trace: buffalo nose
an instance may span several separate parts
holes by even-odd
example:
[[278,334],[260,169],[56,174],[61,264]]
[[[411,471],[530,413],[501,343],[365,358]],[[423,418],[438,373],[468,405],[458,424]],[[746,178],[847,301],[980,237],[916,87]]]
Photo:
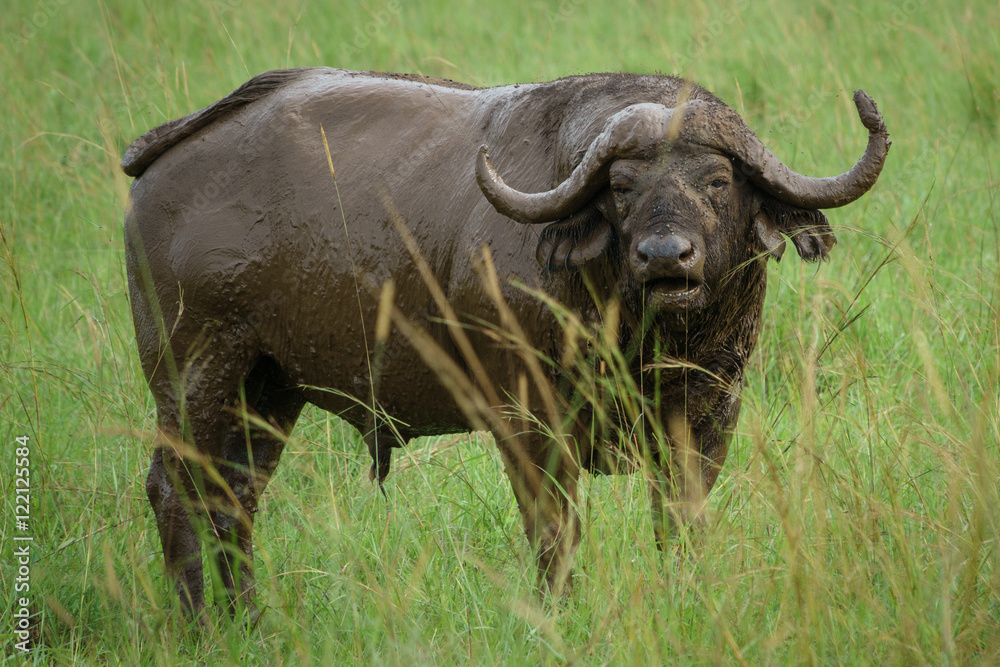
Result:
[[639,278],[644,281],[665,278],[681,278],[689,281],[702,282],[705,255],[697,242],[679,234],[671,233],[666,235],[652,234],[641,240],[635,248],[635,266]]
[[695,249],[689,240],[676,234],[671,234],[666,236],[652,235],[641,241],[637,247],[637,252],[641,261],[648,262],[662,260],[668,263],[686,264],[695,254]]

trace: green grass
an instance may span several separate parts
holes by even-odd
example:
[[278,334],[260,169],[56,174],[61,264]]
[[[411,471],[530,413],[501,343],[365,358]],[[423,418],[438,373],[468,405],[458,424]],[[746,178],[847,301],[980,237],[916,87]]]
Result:
[[[38,661],[100,663],[432,663],[469,662],[976,664],[1000,663],[1000,570],[998,566],[1000,401],[1000,218],[996,172],[1000,106],[1000,12],[996,4],[914,0],[875,4],[744,2],[637,3],[616,9],[572,0],[478,7],[481,3],[253,3],[236,0],[164,3],[13,1],[0,16],[0,230],[0,481],[4,521],[0,527],[0,653],[14,659],[8,613],[15,606],[13,444],[16,436],[31,436],[34,609],[41,614]],[[256,630],[239,631],[214,607],[207,633],[188,633],[173,609],[143,484],[152,445],[153,407],[134,348],[123,265],[122,224],[128,181],[117,167],[122,150],[145,129],[213,102],[259,71],[293,64],[417,72],[488,85],[596,71],[658,71],[687,75],[725,98],[790,167],[813,175],[839,173],[860,155],[865,137],[849,97],[864,87],[881,106],[894,143],[876,190],[854,205],[828,213],[841,241],[819,270],[790,256],[772,267],[763,333],[748,376],[739,433],[711,502],[711,521],[695,554],[662,558],[653,547],[644,483],[639,477],[585,478],[581,503],[584,525],[574,596],[562,605],[544,606],[533,596],[534,573],[516,508],[490,437],[479,435],[420,440],[399,454],[384,500],[366,480],[368,455],[356,434],[319,410],[306,411],[264,500],[257,536],[259,593],[269,608]]]

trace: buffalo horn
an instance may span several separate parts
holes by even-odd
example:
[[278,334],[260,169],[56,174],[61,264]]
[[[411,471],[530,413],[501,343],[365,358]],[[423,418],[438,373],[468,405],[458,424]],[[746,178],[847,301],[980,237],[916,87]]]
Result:
[[[878,178],[891,143],[884,122],[873,101],[863,90],[857,90],[853,96],[862,122],[869,131],[868,144],[862,157],[854,167],[839,176],[822,178],[807,177],[792,171],[764,146],[734,110],[694,99],[683,105],[686,114],[678,136],[687,142],[716,149],[741,161],[749,179],[777,199],[802,208],[821,209],[838,207],[853,202],[869,190]],[[668,135],[674,110],[654,102],[631,105],[612,116],[603,130],[589,146],[582,160],[567,179],[548,192],[524,193],[508,186],[490,162],[486,145],[480,146],[477,163],[477,181],[485,196],[498,212],[522,223],[544,223],[563,218],[573,213],[607,183],[605,165],[613,158],[651,157]]]
[[853,98],[863,125],[870,131],[867,146],[862,158],[848,171],[838,176],[821,178],[809,177],[793,172],[766,148],[735,112],[728,108],[715,110],[703,123],[686,124],[682,134],[689,142],[711,147],[739,159],[746,170],[745,175],[757,185],[777,199],[801,208],[820,209],[840,207],[858,199],[874,185],[881,171],[891,142],[882,117],[870,97],[862,90],[857,90]]
[[602,170],[611,158],[652,156],[666,135],[674,111],[660,104],[642,103],[627,107],[612,116],[602,131],[591,143],[580,163],[566,180],[547,192],[533,193],[520,192],[507,185],[490,162],[486,145],[480,146],[477,164],[477,181],[485,196],[498,212],[522,223],[543,223],[557,220],[573,213],[606,183],[606,172],[601,179]]

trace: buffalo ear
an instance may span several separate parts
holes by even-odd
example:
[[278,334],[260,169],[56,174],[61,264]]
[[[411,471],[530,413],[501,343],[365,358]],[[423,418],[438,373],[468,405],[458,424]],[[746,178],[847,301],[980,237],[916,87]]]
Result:
[[578,267],[601,256],[611,244],[613,239],[613,231],[611,226],[598,209],[588,206],[567,218],[547,225],[541,233],[536,250],[536,258],[540,265],[551,271]]
[[754,225],[757,236],[770,254],[778,259],[783,251],[783,243],[780,251],[775,255],[773,241],[779,232],[789,237],[794,244],[801,258],[807,261],[818,261],[826,258],[837,241],[825,215],[819,210],[799,208],[766,196],[759,211],[754,217]]
[[786,243],[777,226],[768,215],[758,211],[753,220],[755,238],[765,252],[777,261],[780,261],[786,248]]

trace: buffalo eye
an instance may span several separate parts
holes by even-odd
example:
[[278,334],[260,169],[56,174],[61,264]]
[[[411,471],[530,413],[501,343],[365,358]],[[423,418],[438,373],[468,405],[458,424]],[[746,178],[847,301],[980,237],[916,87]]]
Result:
[[724,179],[716,178],[710,183],[710,187],[717,189],[720,189],[727,185],[727,183]]
[[629,216],[634,193],[633,189],[629,185],[620,183],[611,184],[611,189],[616,210],[620,219],[624,219]]

